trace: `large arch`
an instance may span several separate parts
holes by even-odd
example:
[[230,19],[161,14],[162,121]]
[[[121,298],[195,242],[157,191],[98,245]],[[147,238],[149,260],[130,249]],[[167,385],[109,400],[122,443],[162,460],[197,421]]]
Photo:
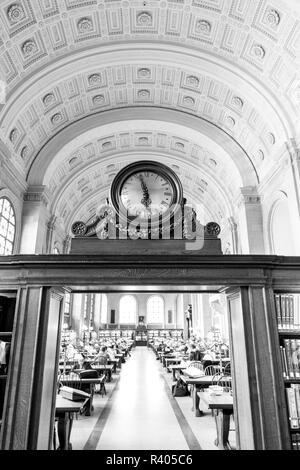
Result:
[[[114,124],[118,125],[123,121],[133,121],[138,120],[153,121],[171,123],[185,128],[187,133],[190,130],[196,131],[199,135],[200,141],[206,137],[205,142],[210,142],[210,146],[222,153],[226,152],[234,162],[242,178],[244,186],[257,185],[259,181],[255,166],[249,155],[245,151],[235,140],[235,139],[215,125],[204,119],[190,115],[184,112],[175,111],[171,109],[160,109],[133,107],[123,109],[111,110],[93,115],[82,119],[61,130],[57,136],[50,139],[35,158],[29,169],[27,176],[27,181],[29,185],[36,185],[43,184],[45,175],[49,165],[53,160],[49,160],[49,156],[58,155],[71,141],[78,145],[79,138],[82,141],[84,134],[87,132],[108,124]],[[54,168],[57,162],[53,163]]]

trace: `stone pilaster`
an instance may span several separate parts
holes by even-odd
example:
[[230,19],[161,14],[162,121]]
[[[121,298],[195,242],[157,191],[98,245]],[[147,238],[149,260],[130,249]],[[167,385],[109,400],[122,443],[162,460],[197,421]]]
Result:
[[241,194],[238,203],[239,225],[239,237],[241,250],[242,254],[264,254],[265,252],[263,233],[263,224],[261,200],[260,196],[257,191],[256,187],[245,187],[241,189]]
[[46,242],[47,244],[47,226],[50,216],[48,209],[49,201],[49,196],[45,186],[34,186],[29,188],[27,192],[24,195],[23,213],[22,222],[22,231],[20,249],[20,254],[39,254],[46,253],[47,249]]
[[57,217],[54,215],[53,214],[50,218],[49,222],[47,224],[46,246],[46,251],[49,255],[51,252],[53,239],[53,235],[54,229],[55,231]]
[[299,146],[294,139],[291,139],[287,144],[287,148],[289,152],[292,168],[295,184],[296,191],[298,196],[298,201],[299,213],[300,215],[300,150]]

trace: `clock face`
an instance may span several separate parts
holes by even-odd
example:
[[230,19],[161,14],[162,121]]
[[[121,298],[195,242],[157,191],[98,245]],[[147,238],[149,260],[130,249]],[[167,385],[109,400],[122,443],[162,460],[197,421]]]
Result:
[[132,174],[125,180],[120,189],[120,200],[127,212],[129,217],[139,217],[143,219],[154,217],[165,214],[170,208],[174,200],[174,189],[169,179],[155,171],[139,171]]
[[123,221],[125,217],[130,221],[137,218],[143,220],[166,220],[174,211],[176,206],[181,204],[183,196],[181,183],[177,175],[169,168],[161,163],[148,161],[139,161],[131,164],[125,167],[115,176],[110,189],[110,197],[112,204]]

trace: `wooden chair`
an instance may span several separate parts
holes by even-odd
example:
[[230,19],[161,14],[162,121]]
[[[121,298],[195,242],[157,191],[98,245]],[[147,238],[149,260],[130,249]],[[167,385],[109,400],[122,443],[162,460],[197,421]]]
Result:
[[224,374],[220,376],[219,377],[217,384],[223,387],[224,392],[228,393],[232,393],[232,382],[231,378],[229,374]]
[[104,356],[101,356],[97,358],[95,362],[93,362],[94,366],[95,364],[100,365],[107,365],[108,361],[108,358]]
[[[192,361],[189,365],[189,367],[192,366],[197,368],[202,371],[203,371],[203,366],[201,362],[199,361]],[[194,387],[194,385],[191,386],[191,391],[193,391]]]
[[[217,384],[223,387],[223,389],[225,393],[231,393],[232,395],[232,380],[230,374],[227,373],[220,376],[219,377],[218,382]],[[230,428],[230,431],[236,431],[236,429],[234,428]],[[232,415],[233,423],[234,421],[234,415]]]
[[99,392],[97,393],[101,394],[102,397],[107,394],[105,384],[106,380],[106,376],[104,373],[102,377],[99,378],[101,379]]
[[219,385],[220,378],[222,377],[222,373],[221,375],[218,371],[212,378],[212,385]]
[[[60,386],[67,386],[75,389],[82,390],[82,383],[80,377],[78,374],[79,373],[72,372],[65,374],[61,373],[59,377],[59,382]],[[78,415],[76,412],[76,419],[78,419]]]
[[211,365],[210,365],[206,367],[205,367],[204,371],[205,375],[212,376],[214,376],[218,371],[217,372],[215,366]]
[[69,387],[77,389],[81,389],[81,382],[80,378],[78,374],[74,372],[66,373],[65,375],[62,371],[62,373],[60,373],[58,380],[59,384],[62,385],[69,386]]
[[201,370],[203,370],[203,367],[201,362],[199,361],[193,361],[188,365],[191,366],[195,367]]

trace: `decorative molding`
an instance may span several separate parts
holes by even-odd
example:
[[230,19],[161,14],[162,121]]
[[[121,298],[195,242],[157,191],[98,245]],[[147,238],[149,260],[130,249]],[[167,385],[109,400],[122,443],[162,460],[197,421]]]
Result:
[[25,41],[22,45],[22,51],[25,58],[27,58],[33,55],[37,52],[38,52],[38,47],[36,43],[33,39],[32,39]]
[[137,14],[137,23],[138,25],[147,26],[152,26],[153,18],[151,13],[147,11],[144,11]]
[[25,193],[23,198],[25,202],[42,203],[46,208],[48,205],[50,200],[47,188],[44,186],[35,186],[37,187],[32,187],[28,188],[27,192]]
[[51,217],[47,224],[48,229],[52,231],[55,229],[57,220],[57,216],[53,215],[51,215]]
[[240,198],[238,202],[238,207],[242,206],[243,205],[260,205],[261,203],[261,197],[258,193],[256,188],[241,188],[241,193]]
[[18,23],[24,19],[25,17],[25,13],[24,9],[21,4],[21,3],[18,2],[11,5],[7,8],[7,15],[11,23],[14,24]]

